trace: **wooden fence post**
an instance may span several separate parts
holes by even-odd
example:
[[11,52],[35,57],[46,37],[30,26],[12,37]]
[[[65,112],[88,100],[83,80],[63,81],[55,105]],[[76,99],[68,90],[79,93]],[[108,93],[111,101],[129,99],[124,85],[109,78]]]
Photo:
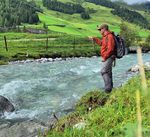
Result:
[[4,39],[6,51],[8,51],[7,42],[6,36],[4,36]]
[[74,35],[73,47],[73,49],[75,49],[76,41],[75,42],[75,37]]
[[46,30],[46,52],[48,49],[48,36],[47,33],[48,35],[48,30]]
[[96,41],[92,40],[92,45],[93,43],[94,52],[96,50],[95,47],[96,47],[95,42]]

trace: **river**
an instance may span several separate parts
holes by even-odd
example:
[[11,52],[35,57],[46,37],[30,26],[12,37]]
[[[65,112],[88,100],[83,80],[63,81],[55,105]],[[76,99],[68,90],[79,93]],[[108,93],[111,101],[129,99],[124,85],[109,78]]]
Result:
[[[59,61],[43,63],[34,63],[36,62],[25,64],[15,64],[0,66],[0,94],[6,97],[15,105],[16,111],[12,113],[8,114],[8,113],[3,116],[3,119],[14,119],[18,118],[39,119],[43,121],[48,120],[51,116],[53,112],[57,113],[59,115],[66,113],[70,109],[74,106],[75,102],[83,95],[92,90],[97,89],[101,89],[103,86],[103,82],[102,78],[100,74],[101,65],[101,61],[100,57],[93,57],[91,58],[78,58],[70,59]],[[127,70],[137,63],[137,59],[136,54],[130,54],[121,59],[117,60],[116,67],[113,68],[114,86],[117,87],[124,83],[133,76],[131,73],[127,73]],[[144,62],[150,61],[150,54],[143,54]]]

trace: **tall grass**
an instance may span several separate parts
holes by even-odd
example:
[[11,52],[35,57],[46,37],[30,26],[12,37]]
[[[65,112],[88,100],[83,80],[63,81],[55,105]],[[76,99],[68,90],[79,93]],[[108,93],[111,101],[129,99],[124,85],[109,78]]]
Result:
[[[148,93],[149,95],[148,90],[146,79],[144,67],[142,56],[142,52],[140,46],[139,48],[138,46],[137,51],[138,62],[140,70],[141,82],[142,86],[142,90],[144,93],[146,99],[149,105],[150,105],[150,103],[149,98],[150,100]],[[137,116],[138,126],[137,133],[137,137],[142,137],[142,118],[141,109],[140,105],[141,107],[140,100],[140,92],[141,91],[137,90],[136,95],[137,111]],[[150,112],[150,109],[149,110]]]
[[[99,55],[99,47],[93,47],[92,43],[87,38],[63,35],[64,36],[56,35],[55,36],[52,40],[51,35],[40,35],[38,36],[42,38],[36,39],[34,39],[35,36],[33,34],[33,37],[29,39],[19,40],[18,36],[16,36],[16,39],[18,40],[12,39],[12,35],[8,35],[7,43],[8,47],[8,53],[6,50],[4,44],[4,40],[2,41],[0,41],[0,59],[5,62],[9,61],[20,60],[24,60],[29,58],[33,58],[33,59],[37,58],[46,57],[48,58],[49,57],[53,58],[60,57],[64,58],[69,57],[82,57],[80,56],[87,57],[95,56]],[[46,37],[49,37],[48,44],[46,44]],[[23,35],[19,37],[22,37],[27,35]]]
[[[102,91],[97,90],[89,93],[84,96],[77,102],[75,111],[72,113],[60,119],[56,124],[54,129],[49,130],[46,134],[47,137],[104,137],[150,137],[150,130],[149,123],[150,125],[149,112],[149,100],[150,80],[150,72],[145,73],[148,75],[145,75],[144,67],[142,58],[141,49],[138,49],[138,55],[137,53],[138,61],[140,65],[140,78],[138,76],[128,81],[128,83],[123,86],[116,89],[110,94],[105,95]],[[81,129],[73,128],[73,126],[80,123],[83,122],[87,125]],[[99,102],[103,102],[102,104]],[[144,78],[147,77],[147,81],[146,78]],[[148,81],[148,86],[147,84]]]
[[138,126],[137,133],[137,137],[142,137],[142,118],[141,111],[140,98],[140,91],[138,90],[137,89],[136,96],[137,110],[137,116]]

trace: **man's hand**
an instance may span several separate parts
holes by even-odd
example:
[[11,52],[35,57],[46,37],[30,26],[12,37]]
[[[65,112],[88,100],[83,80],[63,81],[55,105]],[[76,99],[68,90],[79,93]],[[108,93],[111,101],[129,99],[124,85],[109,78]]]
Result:
[[105,62],[106,61],[103,57],[102,60],[102,62]]
[[90,36],[88,36],[89,40],[93,41],[94,37]]

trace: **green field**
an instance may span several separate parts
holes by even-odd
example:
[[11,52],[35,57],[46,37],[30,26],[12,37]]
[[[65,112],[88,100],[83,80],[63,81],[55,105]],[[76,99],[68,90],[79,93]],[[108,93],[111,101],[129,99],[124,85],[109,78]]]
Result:
[[[47,10],[47,8],[43,7],[42,2],[42,0],[35,0],[38,5],[42,8],[44,12],[38,14],[41,22],[37,25],[31,25],[25,24],[27,27],[42,28],[44,22],[47,26],[48,25],[49,30],[66,33],[70,35],[78,35],[82,37],[93,36],[99,36],[99,32],[97,31],[96,26],[102,23],[108,23],[110,26],[110,30],[115,31],[113,32],[119,33],[120,31],[121,18],[117,16],[114,16],[111,12],[112,9],[86,2],[85,2],[81,5],[86,8],[88,7],[93,9],[97,11],[96,13],[90,14],[91,18],[92,19],[87,20],[83,20],[80,16],[80,14],[72,14],[74,15],[65,14],[63,13],[50,10]],[[150,31],[145,30],[140,28],[139,26],[126,22],[127,25],[134,29],[136,29],[140,36],[144,38],[148,36],[150,33]],[[147,14],[141,11],[142,14],[149,20],[150,20],[150,16]],[[65,2],[73,2],[70,0],[60,0],[58,1]],[[64,25],[64,27],[63,27],[59,25]]]
[[[27,59],[26,54],[29,54],[28,58],[39,58],[44,56],[47,57],[63,57],[84,56],[88,56],[99,55],[99,47],[94,49],[93,46],[91,49],[92,43],[86,39],[90,36],[96,36],[100,37],[100,35],[96,28],[96,26],[102,23],[106,23],[110,25],[110,30],[116,32],[114,33],[119,33],[120,31],[121,18],[110,13],[112,9],[101,6],[90,3],[85,2],[81,5],[86,8],[92,8],[98,12],[90,14],[91,18],[88,20],[83,20],[80,16],[80,14],[75,14],[71,15],[49,10],[42,6],[42,0],[36,0],[36,3],[43,9],[43,13],[38,13],[40,20],[39,24],[35,25],[27,24],[22,24],[20,27],[22,30],[24,26],[27,28],[34,28],[43,29],[44,22],[48,27],[48,34],[34,34],[22,32],[12,32],[14,31],[4,33],[0,33],[0,59],[5,62],[13,60]],[[144,43],[145,38],[150,34],[150,31],[148,30],[141,29],[139,26],[126,22],[126,25],[135,30],[141,37]],[[9,51],[6,52],[4,44],[4,36],[6,36]],[[142,11],[138,11],[142,14],[146,16],[148,20],[150,20],[150,16]],[[49,39],[48,46],[46,49],[46,40],[47,36]],[[71,2],[71,0],[59,0],[65,2]],[[49,40],[52,38],[57,38],[54,40]],[[75,38],[75,43],[74,41]]]
[[[75,14],[71,15],[49,10],[42,5],[42,0],[35,0],[37,4],[38,5],[43,9],[43,13],[38,13],[40,19],[40,23],[36,25],[22,24],[22,26],[30,27],[35,28],[43,28],[43,24],[45,23],[48,27],[48,29],[56,32],[65,33],[69,35],[78,35],[82,37],[93,36],[99,36],[99,32],[97,31],[96,26],[103,23],[108,23],[110,27],[110,30],[116,32],[114,33],[119,33],[120,31],[121,18],[117,16],[114,16],[111,12],[112,9],[86,2],[85,2],[81,5],[86,8],[88,8],[88,7],[97,11],[98,12],[90,14],[91,18],[92,19],[87,20],[83,20],[80,16],[80,14]],[[142,29],[138,26],[127,22],[125,23],[133,29],[137,29],[136,30],[142,38],[146,38],[150,33],[150,31]],[[141,11],[142,12],[138,11],[142,14],[149,20],[150,20],[150,16],[148,14]],[[70,0],[60,0],[58,1],[65,2],[73,2]],[[14,33],[14,37],[16,37],[16,35],[23,35]],[[29,37],[30,35],[32,39],[32,37],[30,34]]]
[[[96,26],[99,24],[103,23],[107,23],[110,25],[110,29],[115,32],[118,33],[119,33],[120,30],[121,18],[117,17],[110,13],[111,9],[101,6],[85,2],[87,3],[83,3],[83,7],[87,8],[88,7],[92,8],[98,12],[91,14],[90,13],[91,19],[87,20],[82,20],[79,14],[76,14],[70,15],[62,13],[49,10],[45,9],[47,8],[42,7],[42,3],[40,3],[41,6],[44,10],[44,14],[39,13],[39,16],[42,23],[44,23],[44,21],[47,25],[51,25],[49,27],[50,30],[61,32],[64,32],[68,34],[79,35],[83,36],[85,37],[90,35],[97,36],[99,35],[98,31],[96,30]],[[126,22],[131,28],[135,28],[139,33],[140,31],[139,35],[142,37],[147,37],[150,32],[150,31],[143,30],[142,31],[140,27]],[[67,26],[64,27],[60,27],[54,25],[59,25],[62,24]],[[63,1],[65,0],[61,0],[59,1]],[[147,15],[146,15],[147,17],[149,16]],[[70,0],[66,0],[68,1]]]
[[[99,55],[99,47],[93,46],[93,43],[86,38],[77,37],[73,36],[62,35],[53,37],[52,38],[47,35],[48,37],[48,44],[45,43],[47,43],[46,34],[44,35],[42,39],[42,35],[40,35],[40,38],[34,36],[37,36],[35,35],[31,35],[32,38],[29,38],[26,34],[18,35],[20,34],[16,35],[15,40],[12,36],[12,39],[8,41],[7,39],[7,43],[8,51],[6,51],[6,49],[4,45],[4,40],[0,40],[0,60],[1,60],[0,64],[5,64],[9,61],[24,60],[31,58],[29,59],[36,59],[44,57],[48,57],[53,58],[59,57],[63,58],[70,57],[79,57],[83,56],[88,57],[95,56]],[[11,33],[9,33],[10,39],[11,37]],[[25,38],[27,39],[23,39],[23,37]]]

